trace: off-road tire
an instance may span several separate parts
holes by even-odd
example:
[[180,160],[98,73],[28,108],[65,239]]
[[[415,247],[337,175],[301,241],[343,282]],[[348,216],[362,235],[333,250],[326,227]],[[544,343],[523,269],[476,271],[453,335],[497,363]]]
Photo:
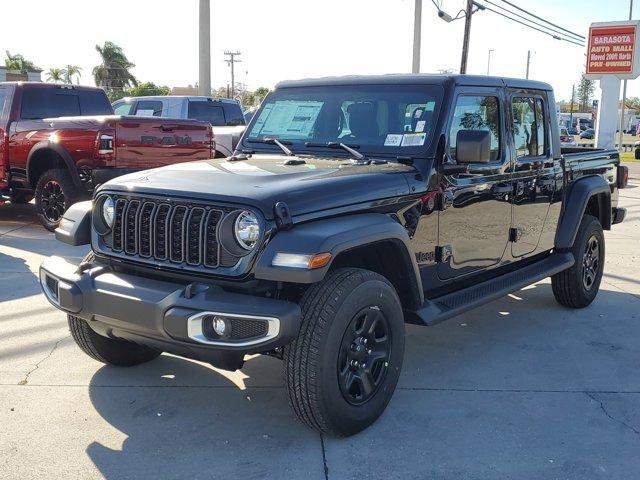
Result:
[[10,196],[10,202],[13,204],[24,204],[28,203],[34,198],[34,194],[26,192],[13,192]]
[[[330,273],[325,280],[310,287],[305,293],[300,303],[302,311],[302,324],[297,338],[284,349],[283,366],[286,387],[292,407],[297,417],[306,425],[321,432],[336,436],[348,436],[365,429],[381,415],[393,395],[402,366],[404,351],[404,321],[402,307],[396,291],[388,280],[379,274],[366,270],[354,268],[343,268]],[[353,335],[352,326],[359,312],[368,311],[367,309],[377,310],[383,314],[390,335],[388,359],[383,376],[365,403],[355,405],[349,402],[341,387],[338,362],[343,342],[347,335]]]
[[[571,251],[575,258],[575,264],[570,268],[551,277],[553,293],[556,299],[561,305],[571,308],[582,308],[588,306],[595,298],[598,292],[603,272],[605,255],[605,242],[602,227],[598,219],[590,215],[585,215],[582,219]],[[590,287],[586,287],[583,279],[585,271],[584,257],[589,241],[594,238],[598,241],[598,268]]]
[[83,199],[83,193],[74,183],[69,172],[65,169],[59,168],[48,170],[42,174],[37,183],[35,191],[35,199],[37,216],[44,228],[50,231],[55,230],[59,224],[62,214],[55,220],[52,214],[47,208],[47,188],[53,183],[57,184],[61,191],[63,198],[62,205],[55,210],[64,212],[73,204]]
[[151,348],[123,340],[104,337],[93,331],[86,321],[72,315],[68,315],[68,322],[71,334],[74,340],[84,353],[96,360],[103,363],[121,367],[129,367],[144,363],[152,360],[159,356],[161,352]]

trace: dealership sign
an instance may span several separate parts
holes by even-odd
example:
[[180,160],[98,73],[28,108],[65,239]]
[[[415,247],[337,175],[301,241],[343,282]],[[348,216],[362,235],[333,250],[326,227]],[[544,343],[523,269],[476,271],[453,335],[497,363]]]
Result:
[[589,29],[586,74],[589,78],[596,79],[609,75],[614,75],[619,78],[634,79],[640,74],[640,22],[636,21],[622,22],[593,23]]

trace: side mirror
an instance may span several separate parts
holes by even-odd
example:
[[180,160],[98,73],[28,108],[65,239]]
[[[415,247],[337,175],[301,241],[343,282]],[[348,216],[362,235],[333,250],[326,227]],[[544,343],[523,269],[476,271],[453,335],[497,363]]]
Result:
[[481,163],[490,163],[490,144],[491,140],[489,131],[483,130],[461,130],[457,132],[456,151],[456,160],[458,164]]

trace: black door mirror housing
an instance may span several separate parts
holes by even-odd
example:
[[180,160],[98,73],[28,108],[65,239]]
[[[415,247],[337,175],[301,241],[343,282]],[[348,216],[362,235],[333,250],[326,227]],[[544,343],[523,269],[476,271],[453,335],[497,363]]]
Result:
[[457,132],[456,147],[456,161],[460,164],[466,164],[479,163],[483,164],[490,163],[490,142],[491,144],[490,132],[485,130],[461,130]]

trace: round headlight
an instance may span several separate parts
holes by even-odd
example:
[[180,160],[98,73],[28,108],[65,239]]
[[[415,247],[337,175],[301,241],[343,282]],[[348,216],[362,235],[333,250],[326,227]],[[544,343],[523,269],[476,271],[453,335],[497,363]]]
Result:
[[260,226],[256,215],[248,211],[243,211],[238,216],[235,222],[234,231],[236,239],[241,247],[247,250],[252,250],[259,239],[260,235]]
[[110,196],[107,196],[102,203],[101,213],[102,215],[102,219],[106,225],[110,228],[113,226],[114,218],[114,210],[115,204],[113,200]]

